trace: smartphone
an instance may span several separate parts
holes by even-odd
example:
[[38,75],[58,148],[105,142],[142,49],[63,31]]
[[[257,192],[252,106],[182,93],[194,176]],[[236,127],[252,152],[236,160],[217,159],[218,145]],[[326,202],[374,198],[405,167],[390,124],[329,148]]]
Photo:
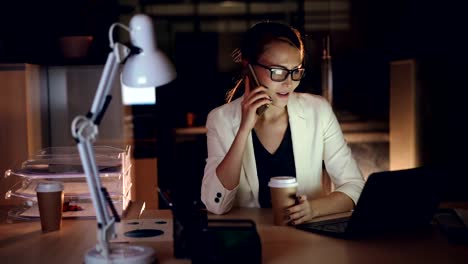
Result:
[[[257,87],[261,85],[259,81],[251,64],[248,64],[248,68],[249,80],[251,81],[250,86],[251,87]],[[261,115],[267,110],[269,106],[268,104],[265,104],[261,106],[256,110],[257,115]]]

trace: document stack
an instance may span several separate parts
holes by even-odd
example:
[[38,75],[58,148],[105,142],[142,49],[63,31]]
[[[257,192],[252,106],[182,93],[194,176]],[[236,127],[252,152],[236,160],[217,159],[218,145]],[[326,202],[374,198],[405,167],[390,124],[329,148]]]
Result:
[[[64,196],[63,217],[95,217],[95,210],[92,204],[91,196],[76,145],[69,147],[55,147],[43,149],[35,155],[21,164],[18,169],[10,169],[5,172],[5,179],[12,183],[4,198],[13,200],[14,204],[19,206],[9,211],[8,217],[12,219],[31,220],[39,217],[35,188],[40,181],[61,181],[64,185]],[[99,170],[102,186],[106,188],[112,200],[115,207],[120,214],[126,210],[131,198],[131,163],[129,147],[122,149],[106,146],[94,146],[96,162]]]

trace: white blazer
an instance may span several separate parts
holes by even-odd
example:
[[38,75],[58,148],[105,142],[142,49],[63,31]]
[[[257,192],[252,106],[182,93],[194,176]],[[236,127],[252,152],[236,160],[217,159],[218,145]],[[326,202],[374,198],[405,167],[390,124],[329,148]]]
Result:
[[[321,96],[303,93],[292,93],[288,102],[288,113],[291,132],[299,195],[305,194],[309,198],[319,197],[322,193],[322,161],[326,162],[325,166],[337,191],[342,192],[349,196],[356,204],[364,185],[364,179],[358,166],[345,140],[339,124],[329,103]],[[222,214],[228,212],[234,205],[242,207],[260,207],[258,200],[259,184],[251,133],[249,136],[243,158],[239,185],[232,190],[225,189],[216,173],[216,169],[225,156],[233,142],[241,122],[241,97],[210,112],[206,121],[208,154],[201,189],[201,199],[209,211],[216,214]]]

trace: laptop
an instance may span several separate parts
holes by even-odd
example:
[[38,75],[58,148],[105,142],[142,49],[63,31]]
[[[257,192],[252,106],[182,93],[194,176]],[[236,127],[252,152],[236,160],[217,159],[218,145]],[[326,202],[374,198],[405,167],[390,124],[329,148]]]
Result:
[[439,192],[435,179],[436,171],[428,167],[419,167],[411,169],[377,172],[370,175],[367,180],[357,203],[350,216],[334,218],[321,221],[315,221],[296,226],[297,229],[342,238],[355,238],[379,235],[386,233],[390,233],[412,231],[423,229],[430,226],[432,219],[438,208],[439,202]]

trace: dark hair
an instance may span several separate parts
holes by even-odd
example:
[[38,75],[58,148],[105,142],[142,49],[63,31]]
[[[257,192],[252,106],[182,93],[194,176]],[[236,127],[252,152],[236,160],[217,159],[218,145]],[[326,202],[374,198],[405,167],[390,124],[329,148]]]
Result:
[[[286,24],[280,22],[264,21],[255,24],[248,30],[245,32],[241,42],[240,53],[240,57],[242,61],[246,61],[250,63],[255,63],[264,51],[266,46],[274,41],[283,41],[288,43],[295,47],[300,51],[302,60],[304,60],[304,47],[302,38],[300,32],[296,29]],[[244,78],[241,78],[236,84],[227,94],[227,103],[232,100]]]
[[289,43],[293,46],[300,50],[302,59],[303,58],[304,48],[302,39],[299,31],[289,25],[278,22],[265,21],[255,24],[245,33],[241,43],[241,47],[240,48],[242,59],[251,63],[257,61],[267,45],[274,41],[284,41]]

